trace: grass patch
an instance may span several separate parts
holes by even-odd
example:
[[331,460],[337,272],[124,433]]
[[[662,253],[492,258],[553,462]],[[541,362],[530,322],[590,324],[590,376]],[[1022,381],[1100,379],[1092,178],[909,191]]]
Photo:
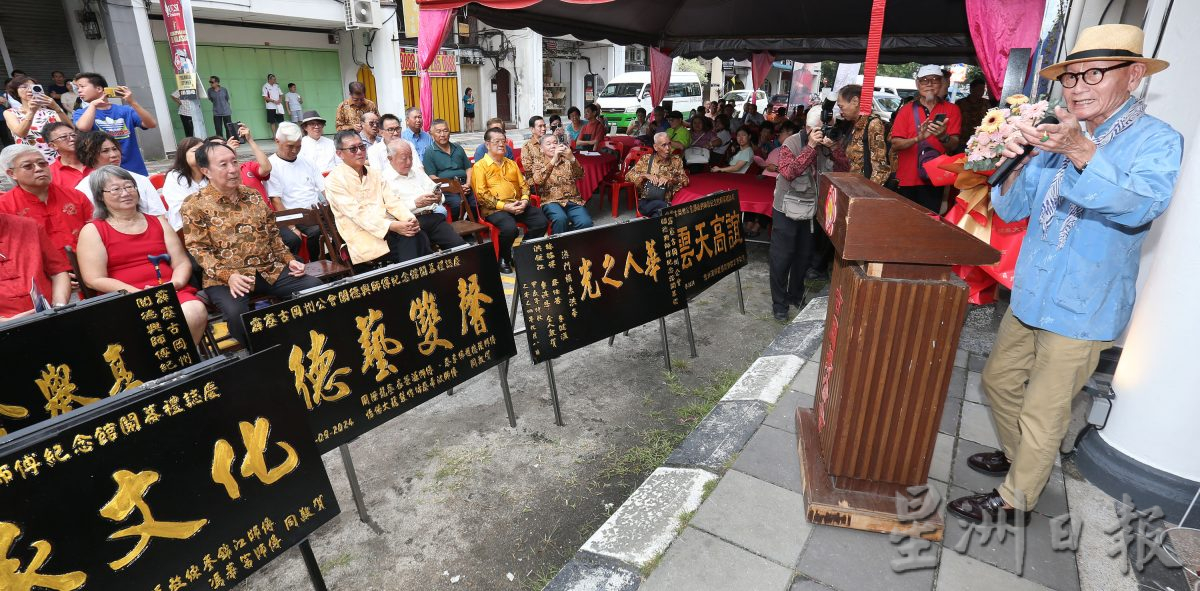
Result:
[[702,496],[702,502],[708,498],[715,489],[719,483],[719,479],[713,479],[708,481],[703,485]]
[[696,513],[696,510],[692,510],[681,514],[678,518],[679,523],[676,529],[676,536],[681,535]]
[[527,591],[540,591],[549,584],[562,568],[558,567],[543,566],[539,568],[532,574],[524,579],[521,587]]
[[468,449],[450,453],[444,455],[444,463],[434,474],[435,482],[448,484],[449,490],[458,490],[464,485],[474,466],[483,464],[491,460],[492,455],[490,449],[485,447],[477,449]]
[[653,571],[659,566],[665,554],[665,551],[658,554],[639,569],[643,577],[644,578],[648,578]]
[[643,434],[640,442],[622,454],[610,454],[609,465],[601,473],[601,480],[647,474],[661,465],[671,453],[685,438],[687,434],[668,429],[653,429]]
[[674,359],[671,364],[674,369],[681,370],[685,370],[689,369],[689,364],[686,360],[680,359]]
[[352,555],[347,553],[343,553],[321,564],[321,569],[324,571],[328,571],[341,566],[345,566],[351,563],[353,559]]

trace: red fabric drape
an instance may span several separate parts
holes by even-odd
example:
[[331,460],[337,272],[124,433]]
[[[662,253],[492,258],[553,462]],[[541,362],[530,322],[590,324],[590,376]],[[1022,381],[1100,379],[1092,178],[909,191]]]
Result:
[[1045,5],[1044,0],[1008,0],[1001,2],[990,0],[967,0],[965,4],[971,37],[979,64],[984,73],[991,97],[999,99],[1010,52],[1013,48],[1032,48],[1037,46]]
[[436,57],[453,16],[453,9],[423,9],[419,12],[418,57],[420,96],[420,104],[423,120],[423,128],[428,131],[433,117],[433,102],[431,81],[427,71]]
[[657,106],[661,103],[665,96],[668,87],[672,69],[672,59],[669,54],[657,48],[650,48],[651,93],[652,105]]
[[774,60],[774,56],[767,52],[757,52],[752,54],[751,67],[751,75],[753,87],[750,96],[750,100],[751,104],[756,104],[756,91],[760,87],[770,71]]
[[876,75],[880,50],[883,23],[886,6],[886,0],[873,0],[867,50],[864,65],[862,91],[860,97],[860,114],[869,116],[873,110],[873,98],[874,82]]

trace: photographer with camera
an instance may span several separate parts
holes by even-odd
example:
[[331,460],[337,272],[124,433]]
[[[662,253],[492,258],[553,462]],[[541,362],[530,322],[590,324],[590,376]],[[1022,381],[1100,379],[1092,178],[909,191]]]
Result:
[[[142,155],[135,129],[152,129],[158,126],[156,118],[134,99],[133,92],[126,86],[108,87],[105,78],[99,74],[87,72],[77,74],[74,81],[78,89],[82,107],[72,114],[73,121],[80,132],[100,130],[113,137],[121,147],[122,159],[120,166],[125,169],[145,176],[149,175]],[[112,98],[120,98],[124,104],[113,105],[108,101]]]
[[774,319],[786,322],[790,306],[801,307],[803,303],[804,285],[813,247],[814,218],[820,175],[827,172],[848,170],[849,165],[839,145],[824,134],[828,127],[822,125],[820,109],[810,110],[805,133],[797,133],[788,137],[781,148],[773,202],[771,242],[769,252],[769,278]]
[[898,156],[896,173],[901,195],[937,213],[941,212],[944,191],[942,187],[933,186],[924,168],[925,163],[958,147],[962,118],[957,106],[942,99],[941,93],[945,83],[945,74],[939,65],[925,65],[918,70],[917,77],[919,96],[909,106],[896,112],[893,117],[891,143]]

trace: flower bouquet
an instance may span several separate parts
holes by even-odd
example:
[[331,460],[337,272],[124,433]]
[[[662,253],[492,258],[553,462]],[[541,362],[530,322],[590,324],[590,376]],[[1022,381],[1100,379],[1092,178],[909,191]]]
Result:
[[966,169],[979,172],[989,172],[995,169],[1002,158],[1000,154],[1005,144],[1020,133],[1015,124],[1021,122],[1035,126],[1054,106],[1045,99],[1032,103],[1026,95],[1017,94],[1006,98],[1007,108],[998,108],[989,110],[966,144]]
[[1015,266],[1028,221],[1024,219],[1009,223],[996,216],[990,201],[990,188],[986,183],[987,176],[998,166],[1005,143],[1020,133],[1014,124],[1019,121],[1035,126],[1053,106],[1046,99],[1032,104],[1025,95],[1013,95],[1006,100],[1008,107],[989,111],[968,142],[966,152],[956,160],[942,165],[944,169],[957,174],[954,185],[959,191],[954,205],[944,218],[1001,252],[1001,260],[994,265],[978,266],[954,266],[954,271],[970,286],[969,301],[974,304],[986,304],[994,301],[996,285],[1001,284],[1012,289]]

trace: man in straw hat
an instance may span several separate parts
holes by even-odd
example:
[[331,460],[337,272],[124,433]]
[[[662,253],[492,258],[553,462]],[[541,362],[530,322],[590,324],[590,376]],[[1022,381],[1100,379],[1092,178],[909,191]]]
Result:
[[986,517],[1027,522],[1047,482],[1070,419],[1072,399],[1098,365],[1099,356],[1126,327],[1133,305],[1141,246],[1152,221],[1164,211],[1170,201],[1181,163],[1182,136],[1163,121],[1145,114],[1145,103],[1131,95],[1145,77],[1167,68],[1167,62],[1142,56],[1143,31],[1132,25],[1100,25],[1083,30],[1066,60],[1043,69],[1039,74],[1062,84],[1065,106],[1054,109],[1060,124],[1018,125],[1021,134],[1004,148],[1004,157],[1014,158],[1028,145],[1033,155],[1002,185],[992,190],[995,211],[1006,221],[1031,219],[1016,266],[1011,307],[1003,319],[981,381],[991,406],[1001,451],[971,455],[967,463],[978,472],[1005,478],[993,492],[958,498],[947,507],[953,515],[978,522]]

